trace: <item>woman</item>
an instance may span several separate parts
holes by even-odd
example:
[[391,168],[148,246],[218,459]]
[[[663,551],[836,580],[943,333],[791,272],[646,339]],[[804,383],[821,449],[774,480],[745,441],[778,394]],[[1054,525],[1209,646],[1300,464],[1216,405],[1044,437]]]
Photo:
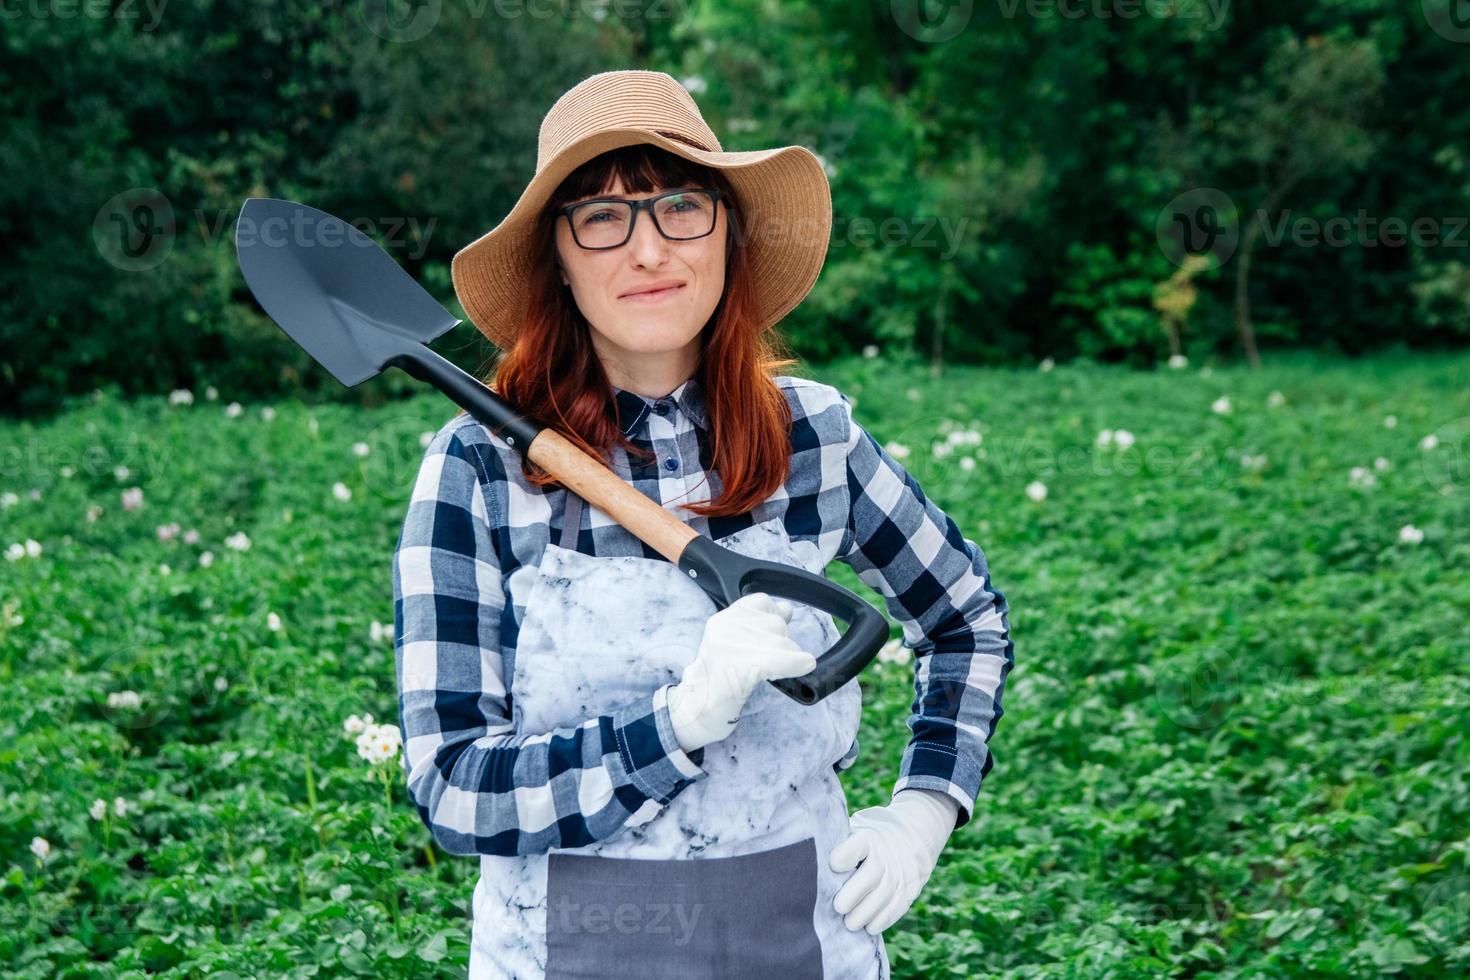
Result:
[[851,401],[831,386],[779,374],[771,330],[816,281],[830,236],[831,202],[821,161],[802,146],[726,154],[686,90],[663,72],[623,71],[592,75],[561,97],[542,122],[536,174],[505,222],[454,257],[455,292],[475,325],[505,352],[493,379],[499,395],[593,453],[642,492],[730,550],[819,572],[841,559],[883,595],[917,657],[912,735],[891,803],[849,814],[837,773],[856,759],[861,692],[854,681],[811,707],[798,704],[765,681],[805,674],[838,636],[831,617],[809,607],[750,594],[721,611],[678,568],[537,468],[468,414],[450,420],[427,447],[394,559],[396,649],[408,787],[423,821],[448,853],[478,856],[470,977],[889,977],[882,931],[904,914],[928,878],[949,833],[970,820],[1012,655],[1005,597],[990,586],[984,556],[853,418]]

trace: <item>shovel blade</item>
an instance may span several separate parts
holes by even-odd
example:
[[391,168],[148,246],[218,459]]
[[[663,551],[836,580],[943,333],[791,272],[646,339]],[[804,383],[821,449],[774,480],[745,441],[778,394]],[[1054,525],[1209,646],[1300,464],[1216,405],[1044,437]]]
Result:
[[246,282],[259,304],[278,326],[343,385],[350,388],[383,372],[392,358],[441,336],[460,322],[409,275],[375,241],[354,226],[326,212],[297,202],[268,198],[247,198],[236,224],[237,259]]

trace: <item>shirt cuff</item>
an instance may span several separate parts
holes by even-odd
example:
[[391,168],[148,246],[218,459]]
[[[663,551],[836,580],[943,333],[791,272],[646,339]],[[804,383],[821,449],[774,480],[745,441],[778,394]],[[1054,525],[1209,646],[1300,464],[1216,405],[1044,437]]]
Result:
[[957,803],[956,821],[952,830],[957,830],[969,822],[972,816],[975,803],[975,795],[954,782],[939,776],[914,774],[901,777],[895,785],[893,796],[904,789],[924,789],[933,790],[945,795]]
[[687,753],[679,746],[668,707],[667,693],[671,683],[654,690],[650,696],[625,706],[613,714],[614,728],[619,756],[629,781],[646,796],[664,805],[690,784],[709,775],[702,767],[704,746]]

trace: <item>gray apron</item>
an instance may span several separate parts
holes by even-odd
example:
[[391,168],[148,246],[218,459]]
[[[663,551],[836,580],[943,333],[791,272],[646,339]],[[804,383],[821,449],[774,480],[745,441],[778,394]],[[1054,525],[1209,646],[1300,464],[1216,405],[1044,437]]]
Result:
[[[831,872],[827,855],[850,831],[847,801],[833,768],[857,734],[861,710],[859,683],[853,681],[816,705],[803,706],[761,681],[729,737],[706,746],[702,765],[709,775],[688,786],[664,807],[646,806],[617,834],[589,845],[524,856],[481,855],[481,875],[474,892],[469,980],[551,980],[628,978],[834,980],[889,980],[889,965],[882,936],[847,929],[831,901],[851,872]],[[527,596],[511,676],[515,731],[535,733],[577,724],[679,680],[695,653],[715,603],[671,562],[639,556],[592,557],[573,548],[583,509],[610,520],[570,493],[561,545],[548,542],[538,568],[509,585]],[[738,531],[718,542],[733,551],[822,573],[824,563],[814,543],[791,540],[777,517]],[[803,648],[819,656],[838,638],[831,616],[795,602],[788,633]]]

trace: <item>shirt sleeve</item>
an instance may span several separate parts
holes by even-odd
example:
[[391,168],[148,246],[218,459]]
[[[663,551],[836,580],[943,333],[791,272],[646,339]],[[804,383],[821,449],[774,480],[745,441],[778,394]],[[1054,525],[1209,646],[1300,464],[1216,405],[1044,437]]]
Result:
[[981,782],[993,767],[988,742],[1002,713],[1001,696],[1013,659],[1006,598],[991,584],[985,555],[921,489],[915,480],[854,418],[851,400],[839,392],[847,415],[846,472],[849,499],[848,526],[837,557],[850,565],[862,581],[882,594],[890,614],[902,624],[904,646],[914,650],[915,696],[907,724],[912,733],[903,757],[894,793],[907,788],[934,789],[959,802],[955,830],[969,822]]
[[445,428],[426,447],[394,557],[395,658],[408,790],[421,819],[441,846],[451,855],[524,855],[589,844],[651,819],[683,789],[705,776],[702,748],[686,754],[678,745],[667,706],[667,684],[611,713],[547,732],[515,732],[502,675],[499,621],[506,603],[494,530],[492,495],[482,482],[505,477],[497,455]]

